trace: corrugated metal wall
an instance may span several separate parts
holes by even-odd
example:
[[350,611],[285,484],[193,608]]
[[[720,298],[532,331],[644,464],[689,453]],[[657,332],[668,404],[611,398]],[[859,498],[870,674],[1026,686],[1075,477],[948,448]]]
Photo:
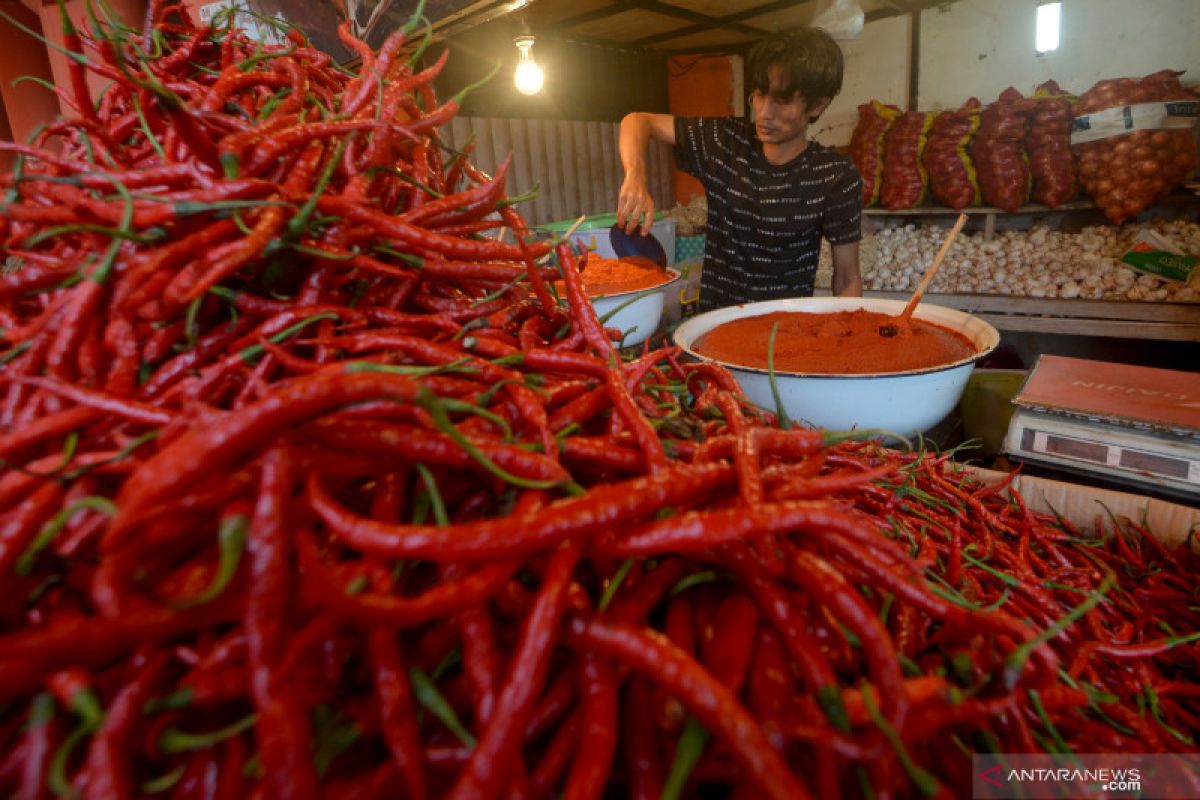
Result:
[[[517,208],[531,225],[614,212],[619,189],[624,177],[618,151],[618,122],[460,117],[441,130],[451,147],[461,148],[474,137],[475,142],[472,163],[490,174],[512,151],[513,161],[507,185],[507,195],[518,195],[538,186],[538,196]],[[674,204],[671,147],[653,142],[649,162],[650,191],[658,208],[667,210]]]

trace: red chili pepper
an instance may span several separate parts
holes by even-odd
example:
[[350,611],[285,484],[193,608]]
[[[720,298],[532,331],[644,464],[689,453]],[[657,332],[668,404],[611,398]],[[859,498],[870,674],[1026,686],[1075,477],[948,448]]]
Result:
[[528,552],[568,538],[591,535],[664,506],[690,499],[728,483],[733,471],[725,465],[714,464],[665,470],[657,475],[598,487],[584,497],[565,499],[541,511],[500,519],[466,523],[446,528],[431,526],[389,526],[353,515],[336,505],[319,484],[309,480],[309,497],[311,505],[336,535],[357,548],[382,555],[429,558],[438,560],[485,559]]
[[383,734],[393,758],[405,777],[407,796],[417,800],[422,800],[427,794],[416,712],[407,670],[396,633],[388,629],[376,629],[370,633],[369,649],[371,654],[377,696],[379,700]]
[[21,380],[26,384],[41,387],[72,400],[81,406],[103,412],[121,418],[151,426],[162,426],[171,422],[175,416],[159,408],[133,400],[116,397],[101,391],[93,390],[50,378],[41,378],[29,377]]
[[276,433],[325,410],[357,401],[379,397],[413,400],[420,388],[404,376],[363,373],[337,374],[324,373],[302,378],[236,414],[227,415],[213,425],[181,437],[151,459],[126,482],[118,501],[119,511],[106,535],[106,546],[115,547],[141,511],[181,488],[191,484],[205,475],[232,465],[240,456]]
[[[322,212],[339,215],[349,220],[367,225],[379,234],[398,240],[407,245],[417,247],[457,259],[492,260],[516,260],[524,257],[521,248],[492,241],[483,241],[453,237],[426,230],[375,210],[338,198],[326,196],[319,199],[316,209]],[[548,242],[528,245],[529,256],[536,258],[546,254],[550,248]]]
[[486,566],[457,581],[440,584],[419,595],[402,597],[396,595],[367,592],[349,595],[344,584],[339,585],[310,550],[301,547],[304,570],[312,585],[302,587],[306,604],[363,624],[411,628],[471,607],[498,593],[520,566],[512,561],[504,561]]
[[477,797],[486,798],[499,796],[507,785],[512,756],[520,749],[520,734],[532,709],[532,703],[545,678],[552,650],[551,645],[565,610],[566,588],[581,554],[579,545],[565,544],[557,549],[548,566],[533,607],[522,626],[520,638],[503,685],[498,695],[496,711],[489,725],[484,729],[470,760],[448,796],[454,798]]
[[845,625],[858,636],[872,678],[882,699],[882,709],[895,730],[903,730],[907,709],[901,667],[891,640],[875,613],[857,591],[837,569],[816,555],[793,548],[789,566],[790,575],[797,584],[805,587]]
[[160,651],[149,658],[138,670],[135,677],[119,691],[106,710],[104,721],[91,740],[85,767],[88,774],[85,796],[96,798],[131,797],[135,794],[136,780],[129,758],[144,704],[168,663],[168,654],[164,651]]
[[661,797],[664,774],[662,759],[655,736],[656,732],[651,714],[652,703],[649,679],[637,674],[629,680],[622,706],[622,740],[628,744],[621,750],[629,777],[628,796],[637,800],[656,800]]
[[263,460],[260,489],[249,536],[250,570],[249,593],[245,623],[253,699],[259,716],[256,727],[266,782],[275,796],[301,798],[318,796],[317,776],[309,753],[310,736],[307,712],[276,671],[284,654],[286,629],[290,608],[289,532],[287,508],[294,487],[286,450],[274,449]]
[[556,731],[530,778],[530,797],[535,798],[549,798],[555,795],[555,787],[560,784],[563,776],[572,764],[572,757],[577,755],[580,748],[582,721],[582,713],[577,712],[569,717]]
[[[531,743],[545,736],[564,720],[576,705],[579,698],[578,680],[574,666],[568,664],[557,675],[551,684],[543,693],[524,728],[523,735],[525,742]],[[532,596],[527,596],[521,604],[521,609],[514,616],[527,613],[533,602]]]
[[5,514],[0,520],[0,574],[11,576],[15,565],[20,557],[32,543],[44,523],[53,516],[64,496],[62,486],[55,481],[47,480],[20,503]]
[[758,724],[732,694],[688,656],[659,637],[634,627],[597,620],[572,619],[569,623],[567,639],[573,645],[602,653],[669,687],[701,722],[730,748],[740,764],[765,797],[797,799],[812,796],[771,747]]
[[55,751],[59,733],[55,718],[55,704],[52,696],[46,692],[34,696],[29,704],[28,718],[21,743],[23,749],[19,785],[13,796],[17,800],[37,800],[45,796],[45,787],[46,774]]
[[486,606],[480,605],[465,610],[454,616],[462,640],[464,672],[472,687],[475,702],[476,718],[481,726],[487,725],[494,711],[496,693],[501,677],[501,657],[495,637],[495,628],[490,611]]
[[759,612],[753,603],[742,594],[732,593],[722,598],[715,621],[715,635],[712,644],[704,649],[703,656],[706,665],[715,678],[736,695],[740,693],[748,672],[755,636],[758,628]]

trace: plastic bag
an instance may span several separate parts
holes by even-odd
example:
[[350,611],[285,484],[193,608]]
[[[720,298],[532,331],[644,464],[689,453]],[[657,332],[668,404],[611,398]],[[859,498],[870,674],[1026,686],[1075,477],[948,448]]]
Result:
[[1166,236],[1151,229],[1144,229],[1139,231],[1129,249],[1122,257],[1122,262],[1139,273],[1151,275],[1166,280],[1190,284],[1192,275],[1196,273],[1197,258],[1184,252],[1177,244]]
[[865,21],[864,11],[856,0],[820,0],[810,25],[825,31],[835,40],[844,41],[855,40],[861,35]]
[[1083,94],[1075,105],[1071,147],[1078,160],[1080,182],[1108,218],[1117,223],[1135,215],[1168,194],[1200,164],[1193,132],[1200,109],[1200,98],[1179,83],[1180,72],[1164,70],[1140,79],[1125,78],[1101,81]]

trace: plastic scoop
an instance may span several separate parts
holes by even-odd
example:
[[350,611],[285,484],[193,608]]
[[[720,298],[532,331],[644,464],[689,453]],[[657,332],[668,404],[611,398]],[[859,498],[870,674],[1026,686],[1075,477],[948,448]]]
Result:
[[620,225],[613,225],[609,232],[611,245],[618,258],[633,257],[642,257],[654,262],[661,268],[665,269],[667,265],[667,256],[661,244],[653,235],[641,234],[640,230],[632,234],[627,233]]
[[924,291],[934,276],[948,252],[953,242],[967,220],[967,214],[961,213],[941,246],[929,268],[922,278],[909,302],[895,321],[880,325],[879,330],[880,335],[888,338],[897,336],[901,331],[909,328],[911,316],[920,301]]

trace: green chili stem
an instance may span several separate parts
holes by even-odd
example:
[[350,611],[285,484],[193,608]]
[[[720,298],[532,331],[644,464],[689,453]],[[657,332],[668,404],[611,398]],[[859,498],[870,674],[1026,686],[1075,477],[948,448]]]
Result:
[[601,597],[596,608],[602,612],[607,609],[619,588],[625,579],[633,565],[634,561],[632,558],[627,558],[619,567],[614,575],[606,584]]
[[[279,344],[315,322],[327,319],[338,320],[338,315],[334,312],[323,312],[308,317],[269,337],[267,341],[273,344]],[[249,365],[253,364],[255,359],[265,351],[265,347],[262,343],[245,347],[240,353],[242,360]]]
[[[603,315],[598,318],[601,325],[605,324],[615,315],[635,302],[653,293],[652,290],[635,295],[627,299],[608,311]],[[635,331],[636,327],[625,333],[627,335]]]
[[442,401],[443,407],[449,412],[469,413],[480,417],[493,423],[502,431],[505,443],[512,441],[514,434],[508,422],[501,416],[484,408],[465,401],[445,397]]
[[316,748],[313,758],[318,777],[324,777],[335,760],[360,738],[362,731],[356,723],[339,723],[337,714],[324,705],[318,705],[313,712],[313,725]]
[[865,707],[873,723],[889,742],[910,779],[922,794],[928,797],[933,797],[939,794],[940,786],[936,778],[915,763],[897,732],[883,716],[875,702],[873,694],[874,688],[864,683],[861,693]]
[[661,800],[678,800],[692,771],[703,753],[710,736],[709,732],[693,717],[689,716],[680,735],[670,770],[662,789]]
[[718,572],[711,570],[707,570],[693,573],[683,578],[674,585],[667,595],[673,597],[687,590],[696,586],[717,581],[719,578]]
[[541,480],[522,478],[511,473],[496,464],[454,426],[449,417],[441,399],[428,390],[423,388],[416,397],[416,403],[430,414],[438,430],[449,436],[482,467],[488,472],[504,481],[523,488],[536,489],[550,489],[560,484],[557,480]]
[[443,499],[433,475],[426,465],[418,463],[415,467],[421,479],[429,499],[436,524],[443,527],[449,526],[450,522]]
[[133,439],[112,457],[96,463],[82,466],[77,469],[65,474],[62,478],[66,481],[73,481],[96,468],[118,462],[126,458],[143,445],[156,438],[161,431],[157,429],[142,434]]
[[1017,647],[1006,658],[1004,664],[1005,685],[1010,689],[1016,686],[1025,663],[1035,648],[1055,637],[1101,602],[1110,589],[1115,585],[1115,575],[1109,571],[1095,592],[1091,593],[1086,599],[1045,630]]
[[1163,717],[1161,707],[1158,700],[1158,696],[1151,685],[1147,685],[1145,688],[1149,709],[1153,718],[1158,724],[1162,728],[1175,738],[1184,744],[1192,747],[1195,743],[1193,738],[1179,731],[1169,724]]
[[485,76],[479,80],[466,86],[455,95],[450,102],[460,106],[466,95],[488,83],[498,72],[501,69],[502,63],[497,61],[491,71]]
[[835,683],[819,687],[815,695],[816,702],[834,728],[840,732],[847,733],[851,732],[851,722],[844,701],[840,687]]
[[348,373],[365,372],[378,372],[419,377],[429,375],[451,372],[466,374],[473,374],[478,371],[472,367],[463,367],[470,360],[465,357],[444,365],[418,367],[414,366],[381,364],[367,361],[350,361],[343,364],[344,371]]
[[415,696],[419,704],[441,722],[465,747],[474,748],[476,741],[475,737],[462,725],[452,707],[437,688],[433,680],[419,667],[411,667],[409,671],[410,682]]
[[768,342],[767,358],[769,383],[775,407],[778,426],[784,430],[791,429],[793,423],[785,408],[777,381],[775,367],[775,344],[779,325],[776,321],[772,326]]
[[1035,711],[1057,749],[1056,752],[1063,754],[1073,754],[1073,750],[1069,747],[1051,720],[1041,700],[1038,691],[1029,688],[1028,695]]
[[151,130],[136,93],[130,93],[131,102],[139,121],[139,126],[147,140],[161,160],[166,164],[167,158],[165,151],[160,143]]
[[181,780],[187,769],[186,765],[181,765],[157,778],[142,783],[141,787],[142,793],[150,795],[163,793],[170,790]]
[[208,587],[192,597],[175,604],[176,609],[188,608],[208,603],[214,600],[224,591],[235,576],[246,546],[250,519],[244,515],[235,515],[222,520],[218,533],[218,542],[219,558],[217,571]]
[[1012,575],[993,568],[984,562],[969,555],[964,548],[962,554],[963,558],[970,564],[979,568],[992,575],[1004,583],[1009,586],[1017,586],[1021,583],[1018,578]]
[[338,164],[347,146],[356,134],[352,132],[340,140],[332,156],[327,163],[308,198],[288,223],[285,238],[292,239],[298,238],[305,228],[321,196],[327,187]]
[[528,277],[528,272],[524,271],[515,278],[498,289],[478,299],[471,302],[472,306],[481,305],[499,298],[514,288]]
[[181,710],[190,707],[193,701],[194,691],[191,687],[186,687],[166,695],[149,699],[143,704],[142,713],[148,716],[172,710]]
[[116,506],[108,499],[101,496],[88,496],[78,500],[59,512],[46,523],[16,562],[15,569],[18,575],[27,576],[32,572],[38,556],[49,545],[68,522],[77,512],[84,509],[102,512],[110,516],[116,515]]
[[257,714],[251,714],[234,723],[218,730],[204,733],[192,733],[173,728],[168,729],[163,732],[159,740],[159,747],[162,752],[170,754],[206,749],[220,742],[233,737],[253,727],[257,719]]
[[94,731],[86,723],[80,722],[63,741],[54,753],[48,768],[46,782],[50,789],[57,797],[75,799],[78,795],[66,773],[68,761],[73,750],[79,743]]

